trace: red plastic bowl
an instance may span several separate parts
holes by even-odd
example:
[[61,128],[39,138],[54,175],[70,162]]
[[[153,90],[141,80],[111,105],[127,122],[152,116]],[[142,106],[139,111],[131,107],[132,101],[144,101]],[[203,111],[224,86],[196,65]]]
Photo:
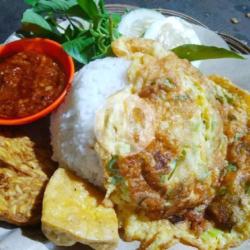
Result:
[[10,56],[19,52],[26,51],[34,51],[45,54],[50,57],[57,61],[64,71],[66,75],[66,80],[65,87],[63,91],[57,99],[51,104],[42,110],[35,114],[20,118],[10,118],[12,119],[4,118],[0,118],[0,125],[20,125],[30,123],[39,119],[47,115],[57,108],[63,101],[70,88],[71,87],[74,75],[74,64],[72,58],[65,52],[60,44],[54,41],[47,39],[37,38],[32,39],[23,39],[0,46],[0,58]]

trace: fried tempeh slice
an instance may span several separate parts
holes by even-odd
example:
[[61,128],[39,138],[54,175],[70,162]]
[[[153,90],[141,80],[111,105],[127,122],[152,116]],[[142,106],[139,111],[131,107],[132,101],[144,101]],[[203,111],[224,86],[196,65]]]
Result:
[[104,197],[103,194],[86,182],[75,176],[67,170],[59,168],[51,178],[44,195],[42,217],[42,229],[47,238],[57,245],[66,246],[72,246],[77,242],[88,245],[95,249],[110,250],[115,249],[118,243],[118,221],[114,209],[109,207],[105,207],[102,203]]
[[43,194],[44,190],[49,178],[54,171],[56,166],[55,163],[50,160],[51,154],[49,145],[42,145],[26,133],[15,133],[21,129],[10,128],[4,129],[0,128],[0,220],[21,226],[35,224],[39,222],[41,215],[41,209]]

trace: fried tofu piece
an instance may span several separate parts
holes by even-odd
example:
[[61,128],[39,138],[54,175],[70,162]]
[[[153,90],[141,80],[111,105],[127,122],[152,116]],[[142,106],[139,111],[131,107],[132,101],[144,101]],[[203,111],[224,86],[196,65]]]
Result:
[[49,183],[46,189],[43,201],[42,220],[42,230],[49,240],[57,245],[64,246],[72,246],[77,242],[88,245],[95,249],[110,250],[116,248],[119,239],[118,230],[118,223],[115,211],[110,207],[105,207],[102,203],[104,195],[89,184],[65,169],[59,168],[51,178]]
[[55,170],[56,164],[51,159],[51,153],[48,146],[41,146],[36,140],[36,142],[28,136],[22,133],[17,133],[11,128],[3,132],[1,127],[0,134],[0,220],[21,226],[35,224],[40,221],[41,215],[42,199],[45,187],[50,177]]

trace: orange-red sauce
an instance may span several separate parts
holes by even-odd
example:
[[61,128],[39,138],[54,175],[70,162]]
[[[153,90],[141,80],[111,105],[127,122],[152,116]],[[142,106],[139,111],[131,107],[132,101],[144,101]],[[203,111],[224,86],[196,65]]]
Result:
[[28,116],[36,113],[48,106],[61,94],[65,86],[65,74],[57,62],[56,62],[51,58],[44,54],[30,51],[23,51],[6,58],[0,59],[0,118],[18,118]]

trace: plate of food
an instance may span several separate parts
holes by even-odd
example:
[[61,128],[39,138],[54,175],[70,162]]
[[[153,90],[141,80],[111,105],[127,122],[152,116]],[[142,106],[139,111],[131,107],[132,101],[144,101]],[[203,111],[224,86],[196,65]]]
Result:
[[198,21],[181,13],[163,9],[153,10],[121,5],[105,5],[104,1],[86,0],[26,0],[30,7],[23,13],[21,29],[13,33],[0,48],[0,217],[0,250],[74,250],[85,249],[108,250],[144,250],[186,249],[215,250],[229,249],[248,250],[250,245],[250,71],[249,48],[233,38],[212,31]]

